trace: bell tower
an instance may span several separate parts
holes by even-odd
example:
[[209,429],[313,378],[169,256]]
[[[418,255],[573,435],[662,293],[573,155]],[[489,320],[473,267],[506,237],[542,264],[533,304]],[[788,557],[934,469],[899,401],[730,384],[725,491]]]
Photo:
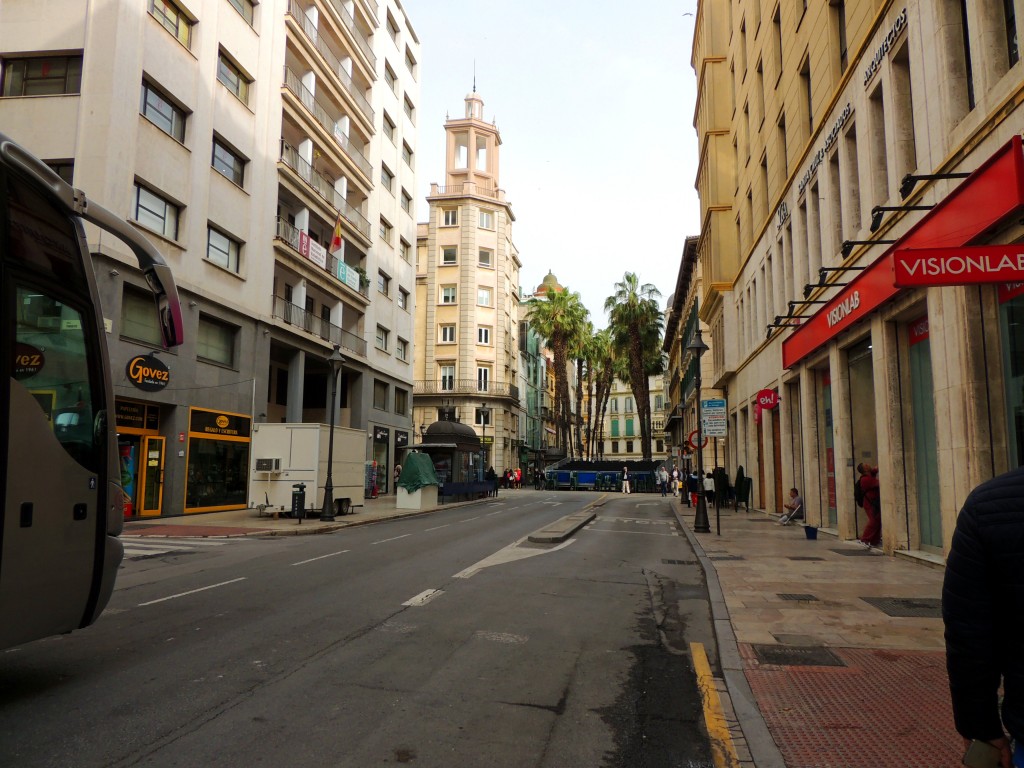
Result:
[[501,144],[500,134],[495,124],[486,122],[483,117],[483,99],[475,90],[465,97],[465,112],[463,118],[446,119],[445,128],[447,141],[446,186],[452,186],[471,183],[479,190],[493,191],[500,188],[499,171],[499,148]]

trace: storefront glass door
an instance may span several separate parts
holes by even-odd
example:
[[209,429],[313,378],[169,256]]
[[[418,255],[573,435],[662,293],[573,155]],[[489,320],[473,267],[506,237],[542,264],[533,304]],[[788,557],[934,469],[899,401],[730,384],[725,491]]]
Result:
[[822,485],[826,493],[824,501],[827,512],[828,528],[838,528],[838,516],[835,473],[834,434],[834,423],[832,401],[831,379],[829,371],[820,371],[819,376],[819,395],[817,399],[819,432],[819,455],[824,458],[824,465],[825,481]]
[[1024,284],[999,285],[998,291],[1001,344],[1003,356],[1004,378],[1008,435],[1009,467],[1016,467],[1024,464]]
[[913,423],[916,482],[920,543],[923,549],[942,550],[942,534],[937,459],[933,382],[927,316],[912,323],[908,327],[912,419]]
[[164,467],[165,439],[159,436],[148,436],[143,439],[143,449],[142,454],[144,458],[142,466],[140,514],[144,516],[161,515]]

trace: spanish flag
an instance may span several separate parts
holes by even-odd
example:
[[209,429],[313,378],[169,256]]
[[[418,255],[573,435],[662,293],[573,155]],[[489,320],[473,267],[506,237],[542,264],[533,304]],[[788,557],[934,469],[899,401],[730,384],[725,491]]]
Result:
[[335,254],[343,249],[342,230],[342,219],[339,211],[338,217],[333,232],[328,252],[332,254]]

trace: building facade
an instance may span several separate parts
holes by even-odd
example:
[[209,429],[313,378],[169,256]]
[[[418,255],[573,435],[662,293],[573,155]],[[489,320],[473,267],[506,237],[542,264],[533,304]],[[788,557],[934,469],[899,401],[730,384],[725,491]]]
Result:
[[[366,460],[388,466],[407,439],[411,424],[414,206],[419,43],[399,0],[267,0],[148,0],[138,3],[57,2],[41,17],[34,2],[7,0],[0,8],[0,125],[101,205],[124,216],[148,235],[173,269],[184,309],[186,344],[170,353],[160,351],[154,314],[140,274],[122,245],[86,228],[95,263],[115,380],[116,415],[128,514],[150,516],[246,507],[251,461],[249,443],[253,421],[328,422],[331,354],[336,344],[344,355],[336,423],[367,430]],[[169,371],[168,385],[157,392],[142,389],[132,377],[132,362],[157,357]]]
[[[607,408],[602,414],[595,414],[594,418],[601,418],[603,438],[595,459],[614,461],[626,460],[639,461],[643,459],[640,432],[639,416],[634,395],[628,382],[614,377],[609,394]],[[663,376],[649,376],[648,381],[651,411],[652,457],[654,461],[668,461],[665,434],[666,420],[665,416],[667,403]]]
[[[1014,5],[1000,0],[915,2],[738,3],[700,0],[692,60],[699,77],[696,125],[702,150],[698,178],[703,223],[697,252],[704,277],[699,314],[714,336],[712,379],[728,397],[729,459],[753,477],[753,505],[781,512],[784,487],[797,486],[806,500],[808,519],[844,540],[858,536],[866,520],[852,499],[857,464],[880,466],[884,549],[922,560],[943,562],[960,506],[975,484],[1024,462],[1024,401],[1021,394],[1021,274],[996,268],[998,248],[1024,238],[1020,133],[1024,79],[1018,44],[1021,22]],[[920,248],[947,248],[925,257]]]
[[482,439],[484,467],[493,466],[496,472],[519,466],[521,407],[519,385],[519,257],[512,239],[513,210],[500,186],[499,163],[500,133],[496,125],[483,119],[483,99],[474,91],[466,97],[464,116],[445,121],[446,159],[445,184],[432,184],[428,202],[429,221],[419,226],[417,244],[416,321],[418,352],[416,361],[414,421],[428,426],[435,421],[448,420],[474,425]]

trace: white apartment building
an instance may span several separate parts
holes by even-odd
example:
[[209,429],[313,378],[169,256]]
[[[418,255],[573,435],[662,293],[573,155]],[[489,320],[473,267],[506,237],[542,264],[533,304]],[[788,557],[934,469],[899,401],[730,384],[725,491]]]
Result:
[[[132,516],[158,516],[246,507],[250,464],[249,439],[254,422],[328,422],[331,385],[328,357],[336,344],[344,357],[339,383],[337,424],[367,430],[366,459],[379,463],[378,484],[386,491],[397,451],[408,443],[411,413],[415,219],[414,200],[420,44],[399,0],[62,0],[48,3],[44,14],[32,0],[0,2],[0,129],[24,145],[97,202],[132,221],[155,243],[175,273],[184,312],[186,344],[171,353],[160,350],[153,317],[138,271],[122,245],[91,228],[86,232],[95,260],[114,378],[122,473]],[[129,360],[158,354],[171,373],[166,389],[143,392],[121,373]]]

